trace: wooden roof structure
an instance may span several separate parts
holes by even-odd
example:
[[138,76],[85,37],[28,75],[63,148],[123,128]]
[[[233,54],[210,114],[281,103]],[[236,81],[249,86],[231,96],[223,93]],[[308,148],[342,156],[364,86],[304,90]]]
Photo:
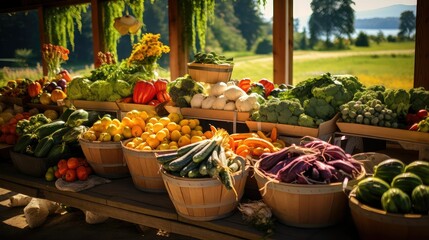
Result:
[[[293,0],[273,0],[273,60],[274,82],[279,84],[284,83],[292,84],[293,28]],[[47,7],[90,3],[92,7],[92,20],[93,42],[94,61],[95,63],[98,51],[106,52],[103,48],[103,38],[99,28],[102,18],[100,9],[102,0],[16,0],[12,1],[4,1],[0,6],[0,12],[12,12],[37,9],[39,17],[40,40],[41,44],[45,43],[43,20],[43,9]],[[414,70],[414,87],[424,87],[429,90],[429,43],[429,13],[429,1],[425,0],[417,0],[416,27],[415,61]],[[183,43],[182,39],[179,9],[179,0],[168,0],[169,21],[170,57],[170,70],[171,78],[174,79],[185,74],[187,71],[188,51]]]

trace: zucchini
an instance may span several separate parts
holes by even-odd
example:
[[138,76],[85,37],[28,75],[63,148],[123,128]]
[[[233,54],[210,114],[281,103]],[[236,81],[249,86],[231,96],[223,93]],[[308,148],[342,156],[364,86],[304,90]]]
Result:
[[213,140],[210,140],[212,141],[208,144],[203,147],[205,148],[203,148],[195,154],[192,158],[193,161],[198,163],[209,157],[210,153],[211,155],[214,149],[215,149],[218,144],[217,141]]
[[70,129],[69,127],[69,131],[65,133],[62,137],[62,141],[67,143],[69,144],[73,143],[78,142],[78,139],[79,135],[83,133],[88,130],[88,127],[81,125],[80,126],[74,127]]
[[163,154],[159,154],[155,153],[156,158],[158,162],[158,163],[163,164],[167,163],[172,161],[178,157],[178,153],[176,152],[172,152],[174,153]]
[[201,162],[199,168],[199,173],[203,176],[204,176],[208,175],[208,171],[207,164],[208,160],[212,158],[211,157],[210,155],[209,157],[205,162]]
[[205,144],[209,142],[210,140],[206,139],[208,140],[203,140],[198,142],[192,143],[181,147],[177,150],[177,154],[180,156],[182,156],[188,152],[195,147],[201,144]]
[[77,109],[71,108],[66,108],[60,116],[59,119],[63,121],[67,121],[68,117]]
[[194,155],[195,154],[203,148],[205,147],[205,145],[202,140],[201,142],[200,140],[199,144],[194,147],[187,152],[183,155],[176,159],[170,162],[169,162],[168,166],[171,172],[172,171],[179,171],[184,167],[191,162]]
[[51,159],[55,159],[56,160],[62,158],[62,156],[63,156],[70,152],[69,147],[66,143],[62,142],[63,143],[58,143],[56,144],[52,147],[47,155],[47,158]]
[[27,147],[28,146],[32,144],[34,145],[38,140],[37,135],[29,133],[27,134],[25,134],[20,137],[19,138],[13,149],[14,151],[15,152],[24,153]]
[[200,163],[197,163],[193,161],[190,161],[186,166],[181,169],[180,174],[182,177],[187,176],[189,171],[197,169],[196,170],[198,171]]
[[62,142],[62,138],[64,134],[68,132],[71,129],[68,127],[64,127],[62,128],[61,128],[52,133],[51,135],[54,141],[54,144],[58,144]]
[[201,174],[199,172],[198,167],[197,169],[193,169],[188,172],[188,177],[191,178],[196,178],[201,177]]
[[82,109],[77,109],[79,110],[76,110],[72,113],[70,115],[67,120],[65,124],[70,127],[75,127],[79,126],[83,123],[87,121],[88,121],[88,112]]
[[47,136],[51,134],[57,130],[62,128],[65,127],[65,122],[61,120],[60,120],[45,124],[35,129],[33,133],[36,134],[39,139],[42,139]]
[[40,140],[37,145],[34,151],[34,156],[42,158],[42,157],[46,157],[49,152],[54,145],[54,141],[52,137],[49,135]]

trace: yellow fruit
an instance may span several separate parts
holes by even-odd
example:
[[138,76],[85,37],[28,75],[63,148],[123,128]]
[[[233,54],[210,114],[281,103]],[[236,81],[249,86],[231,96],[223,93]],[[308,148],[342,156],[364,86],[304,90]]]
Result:
[[181,127],[178,123],[176,126],[176,130],[181,131]]
[[123,135],[119,134],[115,134],[113,137],[113,141],[116,142],[118,142],[122,140],[123,139]]
[[178,146],[170,146],[169,149],[172,150],[177,150],[178,148]]
[[191,143],[198,142],[203,140],[201,136],[192,136],[191,139]]
[[159,122],[163,124],[164,126],[164,127],[171,122],[169,118],[167,117],[163,117],[159,119]]
[[175,130],[175,128],[176,130],[178,125],[174,122],[169,122],[166,127],[167,127],[167,129],[171,132]]
[[168,116],[168,117],[172,122],[179,123],[182,118],[183,118],[181,114],[175,113],[170,113]]
[[142,143],[144,142],[142,138],[138,137],[136,137],[130,142],[132,142],[136,145],[134,146],[137,146]]
[[141,111],[139,115],[139,117],[140,117],[144,120],[146,121],[147,120],[149,116],[147,112],[145,111]]
[[81,136],[85,139],[91,141],[95,141],[97,138],[94,131],[87,131]]
[[102,132],[99,137],[98,140],[104,142],[106,142],[111,141],[112,137],[109,133],[105,132]]
[[189,125],[189,120],[187,119],[182,119],[181,121],[180,119],[179,125],[183,127],[183,126],[188,125]]
[[146,141],[148,137],[151,133],[149,132],[144,132],[141,134],[141,138],[144,140],[142,141]]
[[134,125],[138,125],[139,126],[143,129],[144,129],[146,125],[145,120],[144,120],[140,117],[135,117],[132,119],[132,123],[133,121]]
[[192,129],[194,129],[197,125],[196,121],[194,119],[190,119],[189,122],[189,127]]
[[177,148],[178,144],[176,141],[171,141],[169,144],[170,148],[172,146],[176,146]]
[[134,137],[138,137],[142,135],[143,131],[143,130],[140,126],[136,125],[134,126],[133,126],[131,130],[132,134]]
[[120,120],[115,118],[115,119],[112,120],[112,124],[116,125],[118,128],[121,124],[121,121]]
[[147,139],[146,140],[146,141],[148,144],[152,149],[156,149],[160,143],[160,142],[157,138],[155,134],[150,134],[152,135],[149,135]]
[[144,146],[142,150],[145,151],[151,151],[152,149],[149,145],[145,145],[147,146]]
[[102,124],[100,120],[98,120],[93,124],[92,128],[93,126],[94,131],[103,132],[105,130],[105,126]]
[[162,123],[158,122],[154,124],[153,125],[153,132],[156,133],[160,131],[160,130],[164,128],[164,125]]
[[193,119],[195,122],[197,127],[198,126],[200,125],[199,119]]
[[186,125],[185,125],[181,127],[181,132],[184,134],[190,134],[191,133],[191,129],[190,126]]
[[155,117],[151,117],[148,121],[148,122],[153,124],[158,123],[158,119]]
[[190,144],[191,142],[190,138],[187,136],[181,136],[178,141],[178,146],[180,147]]
[[181,134],[178,130],[174,130],[174,131],[170,133],[170,139],[173,141],[178,141],[182,135]]
[[108,133],[112,136],[116,135],[117,134],[122,134],[123,130],[123,129],[119,127],[112,123],[107,127],[106,132]]
[[190,136],[191,135],[192,136],[196,136],[197,135],[197,131],[195,130],[191,130]]
[[133,148],[133,150],[136,146],[134,142],[132,141],[128,142],[126,145],[126,147],[131,148]]
[[160,150],[168,150],[169,148],[169,144],[165,143],[163,143],[159,145],[158,148]]
[[156,133],[156,137],[159,141],[163,141],[166,137],[167,136],[165,132],[163,131],[159,131]]
[[129,117],[131,119],[135,117],[138,117],[140,114],[141,113],[137,110],[132,110],[126,113],[126,117]]
[[125,139],[127,139],[133,137],[131,129],[129,126],[124,126],[123,129],[122,133]]
[[203,131],[203,130],[202,126],[198,125],[195,127],[195,130],[199,131]]
[[152,133],[153,131],[153,123],[147,123],[145,127],[145,131],[148,132]]
[[109,117],[105,116],[101,118],[100,121],[102,125],[106,127],[107,126],[108,126],[112,123],[112,119]]
[[204,135],[202,131],[196,131],[196,136],[203,136]]
[[214,136],[213,135],[212,131],[206,131],[206,133],[205,131],[203,135],[208,139],[210,139]]
[[122,125],[127,126],[131,128],[135,125],[131,118],[125,116],[121,121]]

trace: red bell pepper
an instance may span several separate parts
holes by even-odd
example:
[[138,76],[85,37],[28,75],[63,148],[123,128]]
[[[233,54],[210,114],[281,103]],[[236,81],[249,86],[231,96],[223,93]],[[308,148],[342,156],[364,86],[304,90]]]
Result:
[[168,90],[167,89],[168,80],[164,79],[157,79],[154,83],[155,88],[157,92]]
[[265,90],[265,95],[266,97],[270,95],[271,91],[275,88],[275,85],[270,81],[264,78],[265,79],[262,79],[258,82],[260,83],[264,86]]
[[244,78],[240,80],[238,84],[238,88],[239,86],[243,91],[247,92],[250,88],[251,84],[252,83],[250,78]]
[[135,85],[133,92],[133,101],[134,103],[145,104],[152,100],[155,96],[156,94],[156,90],[154,84],[148,81],[138,81]]
[[159,102],[162,103],[170,100],[171,98],[169,94],[166,90],[161,90],[163,91],[159,91],[156,93],[156,97]]
[[71,82],[72,81],[72,77],[71,76],[67,70],[63,70],[59,72],[60,77],[64,79],[68,82]]
[[33,98],[37,96],[42,92],[42,88],[39,82],[35,81],[30,83],[29,83],[27,87],[27,91],[29,96]]

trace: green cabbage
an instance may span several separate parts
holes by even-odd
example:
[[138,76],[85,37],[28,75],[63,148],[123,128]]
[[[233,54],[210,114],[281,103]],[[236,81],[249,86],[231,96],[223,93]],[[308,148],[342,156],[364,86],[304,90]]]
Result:
[[123,80],[117,80],[114,85],[114,89],[115,93],[116,93],[121,97],[127,97],[131,95],[133,90],[132,86],[127,82]]
[[91,97],[91,92],[90,88],[92,83],[91,81],[85,78],[75,78],[68,84],[67,91],[67,97],[72,100],[85,99],[87,99],[90,95]]
[[96,101],[104,101],[108,100],[111,95],[113,95],[114,91],[113,90],[113,85],[109,82],[102,80],[98,80],[94,82],[93,82],[90,87],[91,93],[94,97]]

